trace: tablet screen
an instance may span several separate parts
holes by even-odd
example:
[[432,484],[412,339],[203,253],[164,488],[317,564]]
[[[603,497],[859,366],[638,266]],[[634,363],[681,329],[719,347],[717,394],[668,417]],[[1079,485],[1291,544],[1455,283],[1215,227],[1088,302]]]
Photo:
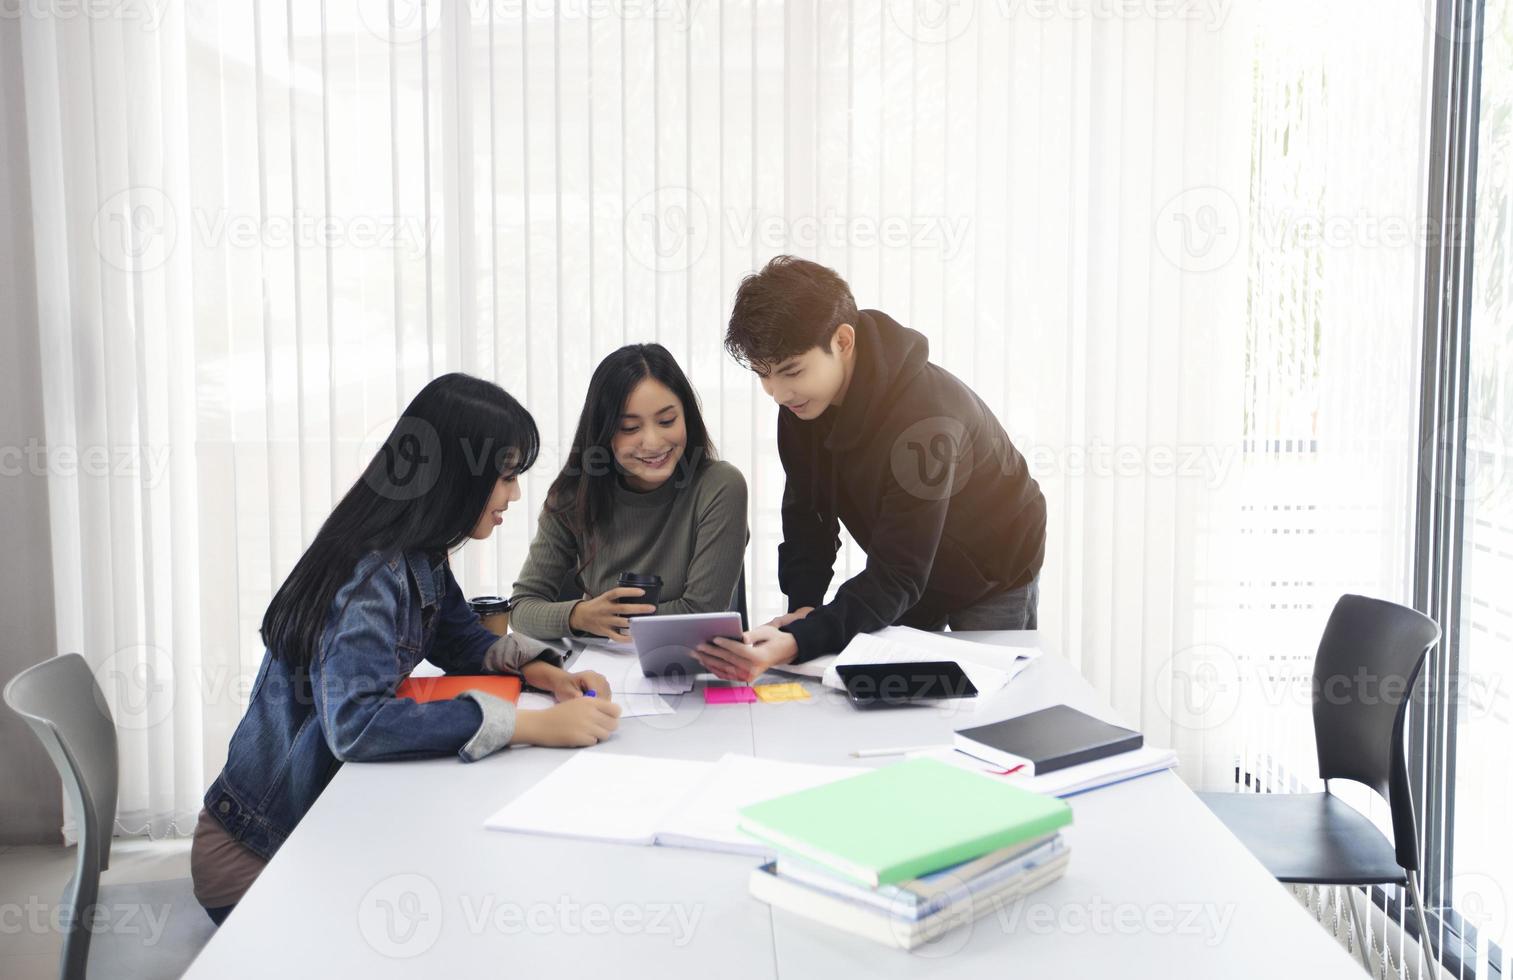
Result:
[[839,666],[837,672],[853,702],[859,704],[905,704],[910,702],[973,697],[979,692],[955,661],[922,662]]

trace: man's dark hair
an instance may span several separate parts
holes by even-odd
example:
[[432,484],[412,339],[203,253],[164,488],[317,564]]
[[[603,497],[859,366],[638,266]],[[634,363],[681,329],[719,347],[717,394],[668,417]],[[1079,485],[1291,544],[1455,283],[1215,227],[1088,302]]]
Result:
[[818,347],[829,353],[832,334],[843,322],[855,325],[858,313],[849,285],[837,273],[823,265],[789,255],[779,255],[770,260],[761,271],[745,277],[737,291],[725,339],[726,350],[739,362],[763,374],[785,359]]

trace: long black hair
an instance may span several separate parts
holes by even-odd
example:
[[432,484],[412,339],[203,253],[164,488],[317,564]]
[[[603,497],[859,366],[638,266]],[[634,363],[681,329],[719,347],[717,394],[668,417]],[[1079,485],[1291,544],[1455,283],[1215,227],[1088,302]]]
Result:
[[270,602],[260,627],[263,641],[272,654],[297,667],[307,666],[316,652],[336,593],[350,578],[360,558],[372,550],[389,553],[420,549],[442,554],[466,540],[479,521],[499,478],[512,477],[529,470],[539,454],[539,431],[530,413],[498,385],[459,372],[434,378],[414,397],[362,474],[336,506]]
[[546,504],[548,511],[563,518],[573,532],[588,543],[588,554],[580,556],[579,571],[591,563],[598,544],[598,532],[610,511],[619,466],[611,444],[620,424],[627,400],[638,383],[649,378],[662,382],[681,401],[687,438],[673,479],[680,489],[689,486],[693,476],[718,458],[707,429],[695,390],[671,353],[659,344],[630,344],[611,353],[598,365],[589,382],[587,396],[565,465],[549,489]]

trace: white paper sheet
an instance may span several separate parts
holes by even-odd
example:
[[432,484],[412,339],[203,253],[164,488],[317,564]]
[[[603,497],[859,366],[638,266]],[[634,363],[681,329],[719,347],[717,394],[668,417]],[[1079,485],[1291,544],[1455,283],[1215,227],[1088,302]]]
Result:
[[731,753],[724,755],[686,800],[670,814],[658,834],[657,842],[667,845],[761,855],[771,853],[771,848],[738,830],[739,810],[752,804],[869,771],[865,767],[836,766],[786,762]]
[[685,693],[693,688],[694,678],[685,676],[676,677],[648,678],[642,672],[639,660],[634,654],[614,653],[602,648],[591,646],[584,648],[571,663],[568,669],[574,672],[592,670],[601,674],[610,682],[612,695],[617,700],[621,700],[621,695],[642,694],[673,695]]
[[484,826],[489,829],[650,845],[672,809],[706,776],[709,763],[587,751],[580,751],[534,786],[488,818]]
[[[951,660],[960,664],[979,690],[979,703],[991,692],[984,690],[984,683],[997,684],[993,691],[1000,689],[1044,653],[1038,648],[1008,647],[952,637],[949,633],[938,633],[906,627],[889,627],[871,634],[860,634],[865,637],[854,651],[850,646],[839,655],[827,655],[799,664],[787,664],[773,669],[781,672],[820,679],[828,687],[844,689],[833,669],[838,663],[915,662],[929,660]],[[887,641],[889,654],[899,654],[878,659],[841,659],[850,656],[864,656],[862,649],[870,645],[875,653],[880,649],[870,642],[875,639]],[[976,676],[966,667],[970,663],[986,669]],[[989,671],[1001,672],[1006,675],[1001,684]],[[953,704],[959,711],[960,703]]]
[[[653,694],[620,694],[612,690],[611,695],[613,702],[621,707],[620,719],[652,715],[674,714],[676,709],[665,701],[661,696]],[[551,696],[537,692],[523,692],[517,704],[518,708],[528,710],[544,710],[557,704],[556,700]]]
[[520,694],[517,704],[517,709],[532,710],[544,710],[553,706],[557,703],[553,697],[539,692],[525,691]]
[[485,821],[488,829],[638,844],[664,843],[668,845],[758,855],[770,852],[766,846],[738,830],[739,810],[748,805],[867,771],[864,767],[826,766],[762,759],[731,753],[714,762],[701,762],[583,751]]
[[823,672],[822,684],[838,690],[845,690],[836,668],[853,664],[908,663],[943,660],[956,662],[978,690],[976,699],[949,699],[933,706],[952,711],[974,710],[1005,686],[1043,652],[1036,648],[1015,648],[951,638],[947,635],[904,627],[891,627],[873,634],[858,634]]
[[658,694],[647,694],[632,693],[628,694],[612,694],[613,701],[621,707],[621,720],[644,716],[676,714],[676,709]]

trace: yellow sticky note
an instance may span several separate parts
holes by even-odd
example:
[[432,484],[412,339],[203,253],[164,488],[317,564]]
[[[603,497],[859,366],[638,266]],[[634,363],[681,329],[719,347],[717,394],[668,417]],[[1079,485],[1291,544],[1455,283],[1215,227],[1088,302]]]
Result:
[[760,685],[753,688],[759,701],[771,703],[809,700],[811,696],[799,682]]

